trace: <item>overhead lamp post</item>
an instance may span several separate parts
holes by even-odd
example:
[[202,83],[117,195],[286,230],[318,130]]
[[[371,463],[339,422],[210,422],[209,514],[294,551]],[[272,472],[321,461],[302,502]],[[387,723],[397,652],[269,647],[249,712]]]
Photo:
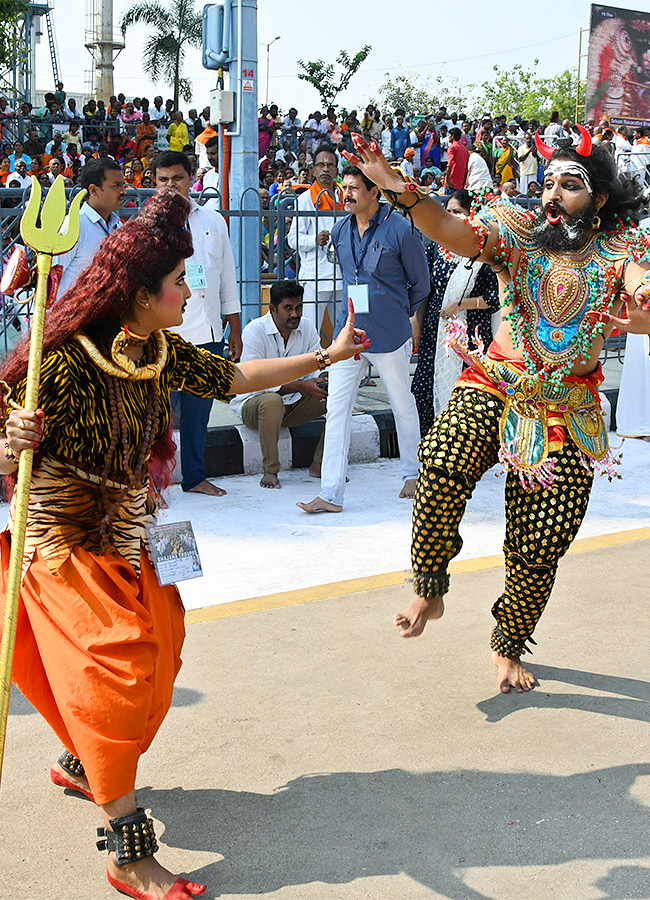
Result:
[[269,74],[270,52],[270,46],[277,41],[280,40],[281,36],[277,36],[270,42],[265,44],[266,48],[267,67],[266,78],[266,104],[268,107],[269,99]]

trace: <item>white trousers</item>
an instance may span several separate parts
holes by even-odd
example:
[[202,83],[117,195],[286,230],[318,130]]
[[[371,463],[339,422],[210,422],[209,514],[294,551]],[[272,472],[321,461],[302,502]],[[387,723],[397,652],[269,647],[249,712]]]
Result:
[[519,188],[518,188],[520,193],[526,195],[529,187],[530,183],[534,181],[537,182],[537,173],[529,175],[520,175]]
[[[335,328],[338,311],[336,302],[340,300],[341,291],[329,290],[316,290],[314,281],[304,283],[303,308],[303,318],[312,323],[320,335],[326,309],[328,312],[332,327]],[[323,283],[333,285],[333,280],[329,279]]]
[[320,498],[328,502],[342,506],[344,496],[350,439],[352,414],[360,384],[371,362],[381,378],[395,419],[399,446],[402,477],[404,481],[417,478],[419,467],[417,456],[417,448],[420,436],[418,414],[414,397],[410,390],[410,374],[409,367],[413,341],[409,340],[397,350],[386,353],[362,353],[360,360],[351,359],[337,363],[329,369],[328,393],[325,438],[322,465]]

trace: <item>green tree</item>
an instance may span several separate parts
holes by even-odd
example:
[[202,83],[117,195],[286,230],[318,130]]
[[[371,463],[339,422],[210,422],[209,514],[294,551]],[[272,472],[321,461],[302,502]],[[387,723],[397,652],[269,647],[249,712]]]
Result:
[[337,74],[334,63],[327,64],[321,59],[314,61],[297,60],[298,67],[304,71],[298,73],[298,78],[309,83],[316,89],[320,96],[322,107],[333,106],[337,96],[347,88],[352,78],[371,51],[371,45],[366,45],[352,57],[345,51],[341,49],[335,61],[341,69]]
[[[524,119],[536,118],[547,121],[552,110],[558,110],[561,119],[567,118],[573,121],[575,117],[577,82],[576,69],[567,69],[552,78],[540,78],[536,76],[535,68],[527,69],[520,64],[516,64],[510,70],[494,65],[495,78],[474,87],[481,110],[503,115],[509,118],[519,115]],[[538,66],[539,60],[534,59],[534,66]]]
[[[574,68],[565,70],[552,78],[545,83],[546,87],[547,102],[544,108],[544,118],[548,119],[551,111],[558,110],[561,120],[568,118],[572,123],[576,116],[576,97],[578,89],[577,78],[577,70]],[[585,83],[580,84],[580,98],[578,112],[579,122],[584,120]]]
[[385,73],[386,80],[379,90],[382,104],[391,114],[397,109],[402,108],[408,113],[422,114],[433,110],[436,100],[429,88],[429,78],[425,80],[425,85],[422,84],[422,80],[412,73],[406,72],[392,76],[390,72]]
[[0,0],[0,71],[4,69],[12,70],[19,64],[25,53],[25,49],[21,47],[15,26],[23,17],[28,5],[27,0]]
[[168,0],[167,8],[158,0],[138,0],[124,12],[120,24],[124,36],[128,28],[139,24],[151,26],[155,31],[146,41],[143,52],[143,61],[152,80],[157,81],[161,79],[173,88],[175,109],[179,104],[179,96],[189,102],[192,98],[191,81],[181,75],[187,46],[200,47],[202,43],[202,16],[194,10],[193,0]]
[[474,104],[468,87],[464,90],[456,77],[447,82],[440,73],[436,78],[429,76],[423,78],[411,72],[405,72],[393,76],[386,71],[386,80],[379,90],[383,106],[391,113],[398,108],[403,108],[407,113],[420,114],[435,112],[443,105],[450,111],[471,112]]

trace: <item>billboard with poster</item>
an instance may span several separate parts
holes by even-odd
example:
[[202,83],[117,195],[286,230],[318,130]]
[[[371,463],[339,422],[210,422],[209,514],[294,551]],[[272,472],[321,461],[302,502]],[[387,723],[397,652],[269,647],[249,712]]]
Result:
[[650,126],[650,13],[592,4],[591,13],[586,99],[586,121],[597,125],[604,116],[613,125],[641,125]]

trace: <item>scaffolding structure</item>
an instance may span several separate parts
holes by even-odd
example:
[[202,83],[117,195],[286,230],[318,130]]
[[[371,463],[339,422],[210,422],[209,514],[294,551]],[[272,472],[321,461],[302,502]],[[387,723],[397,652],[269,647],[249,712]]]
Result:
[[17,39],[17,55],[12,68],[0,72],[3,92],[13,94],[13,99],[19,103],[25,101],[35,104],[36,99],[36,46],[40,41],[43,34],[43,19],[47,32],[53,78],[52,91],[56,90],[56,84],[61,80],[58,58],[58,52],[52,14],[54,5],[53,0],[44,0],[44,2],[31,2],[24,13],[13,28]]
[[113,22],[113,0],[86,0],[85,11],[85,46],[92,56],[94,63],[88,85],[89,93],[97,99],[107,99],[114,94],[114,61],[125,46],[124,36],[119,28],[115,28]]

